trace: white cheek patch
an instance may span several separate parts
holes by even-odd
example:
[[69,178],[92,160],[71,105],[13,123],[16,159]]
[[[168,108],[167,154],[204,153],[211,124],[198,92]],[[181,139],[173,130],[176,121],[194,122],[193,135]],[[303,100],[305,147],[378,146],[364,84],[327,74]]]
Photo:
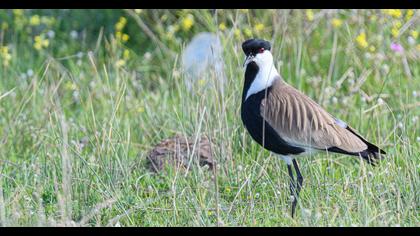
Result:
[[270,52],[269,51],[265,51],[264,53],[257,54],[257,55],[253,60],[258,64],[256,65],[260,68],[254,80],[248,90],[246,95],[245,100],[250,96],[259,92],[271,86],[276,78],[280,76],[279,75],[275,67],[274,66],[272,56]]

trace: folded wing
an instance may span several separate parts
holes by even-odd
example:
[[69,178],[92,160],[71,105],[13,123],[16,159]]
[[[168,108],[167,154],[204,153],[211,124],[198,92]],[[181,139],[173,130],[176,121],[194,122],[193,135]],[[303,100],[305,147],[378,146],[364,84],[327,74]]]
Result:
[[338,151],[349,154],[355,154],[363,151],[368,148],[367,144],[358,136],[342,121],[335,118],[327,112],[315,102],[302,93],[281,80],[276,80],[266,98],[262,100],[260,112],[262,116],[276,131],[282,138],[290,144],[299,147]]

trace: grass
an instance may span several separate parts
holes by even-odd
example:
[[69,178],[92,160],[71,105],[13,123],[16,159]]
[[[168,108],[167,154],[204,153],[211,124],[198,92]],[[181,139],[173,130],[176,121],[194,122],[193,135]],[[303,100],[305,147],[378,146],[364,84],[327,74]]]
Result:
[[[321,11],[309,22],[304,11],[284,11],[255,12],[266,21],[267,32],[259,35],[273,41],[273,53],[279,71],[285,80],[317,101],[331,113],[348,122],[369,140],[386,150],[388,154],[378,167],[372,167],[354,157],[323,153],[298,159],[305,180],[295,218],[291,218],[287,169],[282,160],[266,151],[253,141],[244,128],[240,119],[240,102],[243,78],[241,43],[247,36],[235,36],[233,28],[219,33],[223,44],[226,81],[223,94],[217,86],[200,87],[193,93],[184,88],[184,75],[180,69],[179,54],[187,39],[173,47],[174,56],[158,49],[151,50],[151,60],[144,56],[139,45],[131,47],[131,58],[124,67],[115,66],[122,46],[106,34],[101,34],[89,44],[84,44],[80,58],[70,48],[66,51],[35,52],[30,42],[11,36],[14,47],[11,64],[0,68],[0,222],[3,226],[216,226],[419,226],[420,179],[419,102],[420,83],[419,50],[405,43],[405,35],[418,24],[418,16],[399,40],[405,44],[405,52],[400,55],[388,49],[392,40],[386,14],[373,11],[343,11],[338,14],[345,18],[340,28],[330,26],[331,13]],[[153,145],[177,132],[194,136],[206,134],[216,141],[212,151],[218,164],[214,171],[209,171],[195,163],[188,173],[170,167],[165,173],[154,174],[145,167],[146,155]],[[191,11],[196,21],[193,30],[216,30],[221,19],[212,19],[210,11]],[[251,24],[252,14],[240,11],[226,11],[219,13],[228,24],[244,28]],[[376,52],[359,47],[355,39],[362,29],[367,32],[370,42],[376,42]],[[152,28],[156,38],[167,44],[157,29]],[[34,75],[20,76],[31,68]],[[368,21],[376,13],[378,17],[376,22]],[[217,79],[210,73],[206,79]]]

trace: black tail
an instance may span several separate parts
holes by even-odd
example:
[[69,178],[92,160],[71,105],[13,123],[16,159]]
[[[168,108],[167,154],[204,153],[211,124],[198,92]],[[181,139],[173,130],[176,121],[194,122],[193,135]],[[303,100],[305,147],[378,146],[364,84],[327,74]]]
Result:
[[348,130],[359,138],[366,144],[368,148],[365,150],[357,154],[367,161],[370,164],[375,166],[380,159],[386,154],[386,152],[382,150],[375,145],[369,142],[359,135],[353,130],[349,127],[345,128]]
[[327,149],[327,151],[344,154],[356,156],[360,156],[370,164],[374,166],[375,166],[380,159],[386,154],[386,152],[382,150],[375,145],[369,142],[359,135],[353,130],[349,127],[345,128],[348,130],[360,139],[367,145],[367,149],[360,152],[349,152],[336,147],[331,147]]

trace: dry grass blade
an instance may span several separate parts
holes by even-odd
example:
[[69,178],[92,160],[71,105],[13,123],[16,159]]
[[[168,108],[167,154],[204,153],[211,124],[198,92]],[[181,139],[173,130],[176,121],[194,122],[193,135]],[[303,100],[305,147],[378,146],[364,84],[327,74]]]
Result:
[[110,206],[116,202],[116,199],[109,199],[105,201],[99,204],[98,204],[90,210],[88,214],[84,215],[77,225],[81,226],[85,226],[88,222],[90,220],[98,214],[101,210]]

